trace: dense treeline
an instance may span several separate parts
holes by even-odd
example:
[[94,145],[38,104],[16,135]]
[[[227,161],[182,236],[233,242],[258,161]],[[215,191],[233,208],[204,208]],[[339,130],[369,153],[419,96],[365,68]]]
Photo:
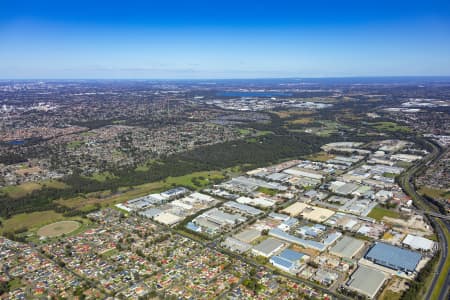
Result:
[[242,141],[242,140],[225,144],[218,144],[206,147],[201,147],[195,150],[184,153],[180,155],[181,159],[185,160],[193,161],[197,164],[203,164],[205,168],[209,169],[214,168],[223,168],[243,164],[251,164],[255,166],[260,166],[266,164],[274,163],[284,158],[296,157],[309,154],[320,149],[324,139],[309,135],[295,135],[289,136],[268,135],[258,138],[255,142]]
[[27,162],[27,158],[22,155],[16,153],[10,152],[8,152],[1,155],[0,156],[0,163],[7,165],[20,163],[25,162]]
[[58,209],[58,205],[52,201],[56,199],[73,197],[77,195],[104,190],[110,190],[115,193],[119,186],[131,186],[161,180],[170,176],[180,176],[199,171],[215,170],[239,165],[248,164],[255,167],[272,163],[285,159],[306,155],[319,150],[321,145],[332,140],[305,134],[298,134],[294,135],[273,135],[261,136],[254,143],[242,140],[200,147],[194,150],[170,156],[150,165],[148,171],[136,171],[133,167],[121,169],[110,170],[114,177],[103,182],[83,177],[76,171],[64,180],[70,187],[63,189],[57,189],[45,187],[40,190],[34,191],[25,197],[17,199],[10,199],[7,195],[0,196],[0,216],[7,217],[19,213],[41,210]]
[[61,213],[65,216],[72,216],[81,215],[85,213],[75,209],[72,209],[54,202],[54,200],[62,198],[67,198],[76,196],[75,189],[71,187],[66,189],[58,189],[45,187],[40,190],[36,190],[25,196],[17,199],[12,199],[5,195],[0,195],[0,217],[9,217],[16,214],[38,211],[51,210]]

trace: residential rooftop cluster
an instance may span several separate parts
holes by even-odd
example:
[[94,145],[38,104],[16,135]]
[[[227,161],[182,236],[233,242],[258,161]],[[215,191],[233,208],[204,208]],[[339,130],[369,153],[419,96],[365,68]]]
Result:
[[[430,237],[435,233],[422,214],[411,207],[411,199],[405,195],[394,179],[406,169],[408,163],[422,159],[412,144],[399,140],[386,140],[366,144],[349,142],[328,144],[323,147],[329,157],[324,161],[309,159],[294,160],[253,170],[198,191],[192,191],[184,187],[178,187],[132,199],[116,205],[114,209],[103,209],[87,215],[95,224],[83,232],[58,239],[47,238],[35,248],[7,240],[3,240],[0,256],[5,275],[20,282],[19,287],[8,294],[12,299],[19,299],[38,282],[36,278],[29,281],[27,272],[10,272],[24,267],[27,259],[36,264],[35,270],[43,269],[47,264],[56,270],[39,292],[46,296],[63,291],[67,293],[83,293],[87,298],[108,297],[138,298],[143,296],[209,299],[220,297],[231,299],[291,299],[304,295],[327,299],[326,292],[353,292],[373,299],[394,281],[408,282],[414,279],[418,273],[436,253],[437,245]],[[23,253],[31,253],[26,258],[11,253],[11,248],[24,247]]]
[[305,295],[324,297],[322,292],[306,285],[280,276],[273,275],[263,268],[255,268],[243,261],[211,248],[140,216],[126,217],[120,210],[104,209],[87,215],[95,223],[92,227],[82,233],[60,239],[49,240],[36,248],[2,238],[0,246],[0,261],[2,269],[1,281],[16,280],[18,285],[6,295],[7,299],[19,299],[43,297],[70,297],[74,295],[83,295],[86,299],[115,298],[141,299],[141,297],[175,297],[185,299],[214,299],[221,296],[231,299],[245,295],[252,298],[256,292],[248,287],[251,280],[264,287],[264,297],[275,297],[279,299],[290,299]]
[[[54,178],[49,172],[65,175],[71,175],[75,169],[88,176],[118,168],[144,166],[150,161],[203,146],[237,140],[256,134],[256,130],[244,134],[237,128],[231,125],[252,122],[268,122],[271,118],[264,112],[236,112],[210,105],[201,100],[185,96],[190,91],[184,87],[164,86],[157,85],[136,87],[94,87],[89,83],[74,83],[67,86],[63,84],[41,83],[41,85],[25,84],[30,89],[0,89],[0,173],[10,176],[4,181],[0,179],[0,187],[19,184],[25,182],[34,182]],[[36,165],[43,171],[31,176],[22,176],[14,170],[24,164]],[[48,91],[43,92],[44,86]]]
[[0,237],[0,264],[1,270],[0,281],[7,282],[12,280],[16,280],[16,288],[7,295],[7,299],[25,299],[38,298],[46,295],[56,297],[68,297],[76,292],[77,288],[82,285],[82,280],[53,261],[44,256],[38,249],[35,249],[29,245],[13,241]]

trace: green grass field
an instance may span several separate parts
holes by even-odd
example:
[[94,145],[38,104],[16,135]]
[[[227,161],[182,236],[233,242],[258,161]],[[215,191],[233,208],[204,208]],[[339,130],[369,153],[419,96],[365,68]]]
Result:
[[8,282],[8,289],[11,291],[25,286],[25,284],[23,284],[20,278],[16,278]]
[[386,300],[400,300],[402,295],[401,293],[396,293],[390,290],[386,290],[380,295],[379,299]]
[[62,182],[54,180],[47,180],[49,181],[35,182],[28,182],[17,185],[0,188],[0,194],[2,193],[7,195],[10,197],[15,199],[23,197],[35,190],[39,190],[43,187],[47,187],[51,188],[62,189],[68,186]]
[[[187,175],[176,177],[169,177],[164,181],[168,184],[173,185],[181,185],[190,188],[194,190],[198,190],[203,188],[211,184],[211,180],[220,180],[224,178],[221,171],[205,171],[203,172],[195,172]],[[195,184],[197,181],[198,185]]]
[[287,122],[290,124],[299,125],[303,125],[312,123],[314,120],[313,118],[309,117],[303,117],[305,118],[300,118],[293,120]]
[[136,171],[145,172],[149,170],[149,167],[146,165],[141,165],[135,168]]
[[67,148],[70,149],[76,149],[80,147],[83,143],[82,141],[71,141],[67,144]]
[[383,173],[383,177],[390,178],[395,178],[397,175],[393,173],[389,173],[385,172],[387,173]]
[[107,258],[109,258],[118,254],[119,254],[119,251],[116,249],[112,249],[110,250],[109,250],[101,254],[102,257],[106,259]]
[[244,128],[240,128],[239,131],[240,134],[243,135],[250,135],[252,131],[250,129]]
[[372,123],[367,123],[374,128],[379,131],[396,132],[404,132],[406,133],[411,132],[411,129],[408,127],[392,122],[376,122]]
[[93,224],[88,220],[78,216],[72,217],[66,217],[61,214],[56,212],[52,210],[46,210],[48,211],[43,211],[28,213],[19,214],[15,215],[10,218],[6,219],[2,219],[2,225],[0,228],[0,234],[4,234],[8,232],[13,232],[19,229],[24,229],[28,230],[23,234],[26,235],[26,239],[32,242],[39,243],[40,241],[40,236],[37,235],[37,231],[44,226],[55,222],[64,221],[76,221],[80,223],[80,226],[75,230],[65,235],[68,236],[72,236],[80,233],[84,231]]
[[276,190],[272,189],[263,187],[259,187],[257,190],[260,192],[270,196],[273,196],[277,194],[279,192]]
[[41,211],[37,212],[29,213],[18,214],[11,217],[2,221],[2,227],[0,228],[1,232],[12,232],[18,229],[22,228],[33,229],[37,229],[44,225],[58,221],[65,220],[62,214],[54,212],[52,209],[47,211]]
[[344,128],[346,126],[344,126],[339,123],[333,121],[321,120],[316,121],[322,124],[320,127],[310,127],[303,129],[289,129],[290,131],[295,132],[305,132],[313,134],[318,136],[327,137],[333,134],[336,134],[340,128]]
[[87,132],[83,132],[82,131],[81,136],[87,137],[88,136],[92,136],[96,134],[90,131],[85,131]]
[[379,206],[377,206],[372,209],[372,211],[367,216],[377,220],[383,220],[381,219],[385,216],[393,218],[399,218],[400,216],[401,215],[397,212],[383,208]]
[[423,195],[426,195],[434,199],[437,199],[450,198],[450,192],[445,190],[429,188],[430,187],[422,187],[419,189],[419,193]]
[[9,186],[1,188],[0,191],[1,192],[8,195],[9,197],[14,198],[19,198],[25,196],[32,191],[41,189],[41,185],[37,183],[33,182],[28,182],[19,185]]
[[257,129],[256,134],[257,137],[266,135],[273,134],[273,132],[272,131],[262,130],[258,130]]
[[406,169],[410,167],[411,165],[412,167],[412,163],[401,161],[399,161],[395,163],[395,166],[401,167]]
[[105,181],[110,179],[117,178],[114,175],[108,172],[98,172],[100,173],[95,173],[90,176],[86,177],[87,178],[95,180],[101,182],[105,182]]
[[44,237],[50,237],[50,238],[68,234],[73,232],[79,228],[80,226],[81,228],[81,223],[75,221],[69,220],[71,221],[60,221],[43,226],[36,231],[37,235]]
[[[195,172],[184,176],[174,177],[169,177],[164,180],[149,183],[132,187],[118,187],[118,193],[112,193],[108,190],[81,195],[67,199],[59,199],[54,202],[72,209],[77,209],[85,212],[101,207],[108,207],[125,201],[152,193],[157,193],[171,188],[175,186],[184,186],[194,190],[199,190],[209,185],[213,184],[214,180],[221,180],[225,178],[225,174],[232,173],[239,173],[240,168],[236,167],[227,169],[223,171],[211,171]],[[32,233],[31,239],[35,236],[36,231],[43,226],[55,222],[67,220],[76,220],[85,223],[85,220],[80,217],[64,217],[63,215],[52,210],[48,210],[37,212],[18,214],[6,219],[2,219],[2,225],[0,228],[0,234],[7,232],[13,232],[19,229],[27,229],[28,233]],[[55,181],[49,181],[44,183],[37,183],[25,184],[18,186],[3,188],[3,192],[18,197],[24,196],[33,190],[41,189],[43,185],[59,188],[67,187],[63,183]],[[98,180],[106,179],[106,175],[98,176]],[[84,225],[80,227],[82,228],[74,231],[84,230]]]
[[324,162],[335,157],[335,155],[326,153],[327,152],[318,152],[305,157],[307,159],[315,161],[319,161]]

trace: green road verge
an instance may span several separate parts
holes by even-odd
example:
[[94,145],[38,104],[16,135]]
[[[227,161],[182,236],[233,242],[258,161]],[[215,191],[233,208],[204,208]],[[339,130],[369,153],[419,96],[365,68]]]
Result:
[[[445,287],[447,274],[448,275],[450,272],[450,260],[447,258],[443,258],[445,259],[445,263],[440,274],[436,283],[436,285],[431,295],[431,299],[439,299],[440,294],[442,290],[442,289],[447,288],[449,287]],[[442,220],[436,220],[441,226],[446,237],[447,241],[450,241],[450,235],[445,225]],[[442,256],[442,251],[441,254]]]

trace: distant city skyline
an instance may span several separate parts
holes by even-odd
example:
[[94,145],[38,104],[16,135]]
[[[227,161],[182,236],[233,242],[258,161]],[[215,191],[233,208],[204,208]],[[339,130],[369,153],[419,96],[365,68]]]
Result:
[[212,78],[317,77],[378,76],[450,76],[450,3],[446,1],[326,1],[234,1],[128,1],[120,4],[103,1],[90,2],[85,0],[69,2],[42,0],[3,3],[0,13],[0,78],[67,78],[165,78],[169,79]]

